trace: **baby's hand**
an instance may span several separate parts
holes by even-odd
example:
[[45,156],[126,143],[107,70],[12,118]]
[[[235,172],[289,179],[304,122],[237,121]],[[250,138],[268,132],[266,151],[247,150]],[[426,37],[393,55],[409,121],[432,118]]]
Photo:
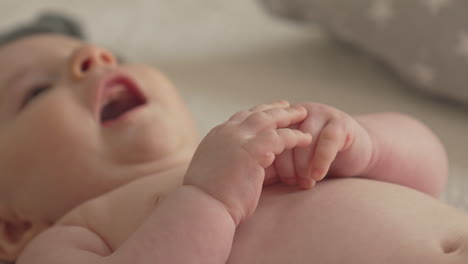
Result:
[[184,184],[196,186],[222,203],[231,215],[237,225],[253,213],[258,203],[265,175],[265,169],[274,163],[275,156],[280,154],[286,149],[290,149],[297,146],[302,147],[309,145],[312,139],[311,135],[306,132],[288,128],[303,121],[308,113],[303,106],[290,107],[289,103],[281,101],[276,103],[258,106],[247,111],[241,111],[232,116],[229,120],[210,131],[200,144],[185,175]]
[[286,150],[277,157],[273,165],[267,169],[267,173],[265,183],[270,184],[279,181],[283,182],[289,185],[299,185],[300,187],[308,189],[314,186],[316,182],[322,180],[328,172],[332,163],[339,153],[343,152],[349,148],[353,143],[357,133],[364,131],[356,128],[360,126],[354,118],[339,110],[326,105],[314,103],[303,103],[302,106],[306,108],[307,112],[307,117],[301,124],[290,127],[312,135],[312,142],[308,147],[291,149]]

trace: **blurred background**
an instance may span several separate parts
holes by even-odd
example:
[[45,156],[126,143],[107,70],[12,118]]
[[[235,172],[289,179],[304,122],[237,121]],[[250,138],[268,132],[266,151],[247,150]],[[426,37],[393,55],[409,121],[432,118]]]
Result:
[[193,113],[202,135],[237,111],[258,104],[283,99],[293,102],[314,101],[329,104],[352,114],[383,111],[398,111],[410,114],[422,120],[438,134],[447,148],[450,161],[452,178],[445,198],[458,206],[468,205],[468,138],[468,108],[451,102],[428,96],[410,88],[384,66],[351,48],[335,41],[316,26],[301,26],[272,16],[255,0],[133,0],[82,0],[78,1],[48,0],[23,1],[11,0],[0,0],[0,32],[31,20],[44,11],[58,11],[72,16],[82,23],[89,40],[119,53],[128,61],[150,64],[159,68],[168,75],[181,91]]

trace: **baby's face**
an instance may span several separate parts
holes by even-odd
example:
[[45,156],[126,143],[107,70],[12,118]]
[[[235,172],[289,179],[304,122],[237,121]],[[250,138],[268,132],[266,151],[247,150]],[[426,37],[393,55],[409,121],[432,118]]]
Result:
[[36,35],[19,40],[0,48],[0,189],[1,213],[18,217],[46,217],[52,221],[83,201],[124,184],[138,177],[169,169],[188,160],[190,152],[197,140],[191,117],[176,90],[161,73],[147,66],[131,65],[119,65],[111,53],[100,47],[89,45],[74,39],[56,35]]

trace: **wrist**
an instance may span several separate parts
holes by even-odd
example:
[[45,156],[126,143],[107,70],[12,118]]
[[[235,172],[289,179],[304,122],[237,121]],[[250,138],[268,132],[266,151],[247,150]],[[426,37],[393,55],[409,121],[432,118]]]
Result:
[[364,161],[361,171],[359,174],[363,176],[371,174],[377,162],[378,152],[378,145],[374,136],[371,129],[366,124],[365,118],[356,118],[357,123],[359,127],[358,129],[360,130],[359,135],[360,135],[359,139],[361,147],[360,151]]
[[373,165],[375,155],[374,142],[370,132],[359,118],[355,117],[355,126],[353,130],[354,137],[351,143],[347,149],[338,153],[330,168],[330,174],[336,177],[349,177],[362,176],[368,173],[371,169]]
[[112,255],[112,263],[116,262],[121,263],[132,263],[136,256],[144,263],[226,263],[231,250],[235,232],[235,226],[225,208],[212,198],[196,187],[183,185],[179,187],[161,199],[158,205],[138,228]]
[[226,219],[236,228],[239,223],[227,207],[226,205],[203,189],[195,185],[188,184],[184,184],[179,188],[183,191],[188,193],[187,194],[193,197],[195,199],[192,201],[196,201],[200,200],[204,206],[210,207],[210,210],[214,210],[218,213],[220,218]]

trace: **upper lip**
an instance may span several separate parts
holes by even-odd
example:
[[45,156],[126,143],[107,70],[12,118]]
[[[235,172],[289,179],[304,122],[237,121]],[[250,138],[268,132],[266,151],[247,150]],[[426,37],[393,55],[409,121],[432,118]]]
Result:
[[124,73],[120,72],[111,72],[99,80],[97,85],[97,89],[95,89],[95,95],[94,110],[96,118],[100,121],[101,111],[104,106],[106,102],[106,97],[112,89],[114,87],[119,84],[123,85],[135,96],[144,103],[146,103],[146,99],[142,92],[140,87],[136,81],[128,75]]

